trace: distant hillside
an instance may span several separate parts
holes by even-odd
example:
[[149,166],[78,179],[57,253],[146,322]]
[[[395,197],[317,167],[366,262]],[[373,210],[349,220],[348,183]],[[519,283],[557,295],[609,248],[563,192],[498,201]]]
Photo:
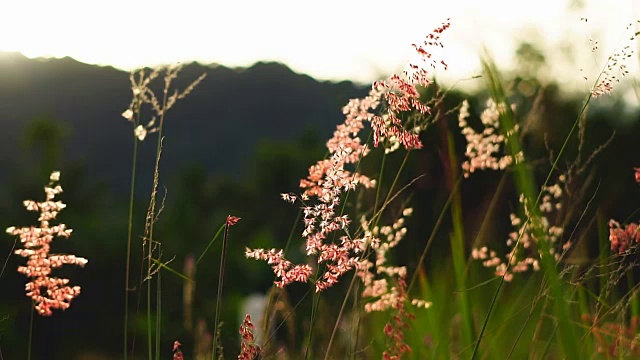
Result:
[[[206,66],[194,63],[185,66],[176,82],[180,89],[206,71],[207,77],[190,96],[180,102],[169,112],[165,129],[166,138],[162,163],[164,171],[171,173],[190,163],[204,164],[210,173],[223,173],[238,176],[246,171],[246,161],[259,141],[297,138],[303,129],[315,129],[324,137],[328,137],[334,128],[343,118],[341,109],[350,98],[363,96],[367,90],[348,82],[334,83],[317,81],[308,76],[294,73],[283,64],[259,62],[247,69],[231,69],[221,66]],[[91,175],[103,179],[116,188],[125,189],[129,181],[132,144],[130,134],[132,125],[120,116],[130,102],[129,74],[114,68],[88,65],[69,58],[57,59],[29,59],[17,53],[0,53],[0,166],[23,159],[20,137],[29,122],[43,116],[55,119],[66,133],[63,158],[72,161],[80,160],[88,165]],[[151,141],[144,141],[142,148],[144,158],[141,163],[150,165],[154,146]]]

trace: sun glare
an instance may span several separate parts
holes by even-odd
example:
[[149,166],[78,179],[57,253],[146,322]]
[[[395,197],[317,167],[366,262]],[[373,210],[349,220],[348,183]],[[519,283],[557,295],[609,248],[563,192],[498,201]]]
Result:
[[[587,26],[578,19],[588,16],[591,33],[606,37],[599,42],[604,44],[615,23],[622,29],[636,10],[633,0],[621,0],[614,10],[603,0],[590,2],[582,8],[572,6],[570,1],[544,0],[526,3],[500,0],[477,1],[465,0],[450,1],[434,6],[431,2],[402,0],[381,9],[375,2],[359,0],[348,1],[327,0],[316,6],[290,0],[270,2],[252,0],[211,2],[193,0],[179,1],[129,1],[121,0],[94,2],[68,0],[55,2],[41,1],[16,1],[5,3],[2,11],[0,51],[17,51],[28,57],[72,57],[79,61],[128,69],[165,63],[195,61],[233,66],[248,66],[257,61],[280,61],[298,71],[323,79],[351,79],[366,82],[399,69],[411,51],[405,44],[421,41],[421,37],[446,18],[453,18],[447,51],[451,60],[447,76],[458,78],[471,75],[478,71],[478,53],[485,45],[501,64],[510,63],[518,42],[526,38],[540,39],[542,48],[555,49],[558,43],[578,34],[584,36],[579,30]],[[572,39],[575,44],[584,39]]]

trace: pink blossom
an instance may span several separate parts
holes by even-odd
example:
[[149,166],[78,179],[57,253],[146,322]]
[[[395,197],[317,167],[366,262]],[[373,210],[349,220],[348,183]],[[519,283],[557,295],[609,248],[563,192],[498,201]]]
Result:
[[181,343],[177,341],[174,341],[173,348],[173,360],[184,360],[183,354],[180,348],[181,347]]
[[239,217],[235,217],[235,216],[228,215],[227,220],[226,218],[226,223],[225,223],[227,227],[235,225],[240,219]]
[[255,345],[255,338],[253,332],[255,329],[255,327],[251,320],[251,316],[247,314],[240,328],[239,332],[242,338],[241,347],[241,351],[238,356],[238,360],[251,360],[256,358],[262,351],[259,345]]
[[412,352],[411,348],[404,340],[404,330],[409,328],[408,320],[416,319],[414,315],[406,311],[405,306],[405,302],[407,299],[406,289],[407,285],[404,276],[399,278],[398,277],[397,292],[396,290],[397,296],[393,299],[393,303],[392,307],[396,313],[388,323],[384,326],[384,333],[387,337],[390,344],[388,349],[383,352],[383,360],[399,360],[405,352]]
[[[504,281],[511,281],[516,273],[520,273],[532,270],[537,272],[540,268],[540,256],[538,245],[539,241],[544,241],[551,246],[550,251],[556,261],[560,261],[562,254],[570,248],[572,242],[568,241],[559,246],[564,231],[563,227],[553,224],[554,216],[557,221],[557,211],[562,208],[563,185],[566,179],[564,175],[560,175],[556,184],[543,187],[541,191],[541,201],[538,207],[539,212],[533,215],[530,210],[527,199],[521,195],[519,201],[524,211],[524,216],[519,216],[514,213],[510,213],[510,219],[514,230],[510,233],[506,243],[509,250],[502,259],[496,252],[485,247],[473,249],[471,254],[473,259],[482,260],[483,266],[495,269],[495,276],[504,277]],[[555,251],[559,247],[562,251]]]
[[[624,37],[628,39],[625,46],[618,49],[611,55],[607,58],[604,69],[599,75],[597,82],[592,89],[591,93],[594,98],[602,95],[611,93],[615,84],[620,82],[622,78],[629,74],[627,63],[628,59],[632,57],[634,53],[634,50],[632,45],[636,38],[640,33],[635,31],[634,31],[634,23],[629,23],[626,28]],[[591,51],[593,52],[597,51],[597,41],[595,41]]]
[[[500,106],[491,99],[487,101],[487,108],[481,113],[481,120],[483,128],[480,132],[476,132],[467,122],[469,115],[469,105],[467,101],[463,101],[458,118],[459,126],[467,142],[467,149],[465,154],[467,158],[462,165],[465,177],[469,177],[471,173],[480,170],[490,169],[495,170],[503,170],[514,163],[519,162],[523,160],[523,154],[519,153],[514,157],[509,154],[501,155],[501,151],[507,141],[508,137],[501,133],[499,121],[501,112],[505,110],[504,105]],[[517,124],[508,133],[507,135],[515,134],[519,129]]]
[[609,238],[611,245],[611,250],[619,253],[623,253],[636,243],[640,242],[640,236],[639,225],[635,223],[631,223],[622,228],[619,223],[611,219],[609,222],[610,234]]

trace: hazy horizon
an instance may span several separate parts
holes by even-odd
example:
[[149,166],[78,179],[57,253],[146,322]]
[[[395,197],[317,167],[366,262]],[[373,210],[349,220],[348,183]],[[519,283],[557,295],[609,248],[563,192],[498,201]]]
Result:
[[[402,70],[412,53],[411,44],[419,41],[447,18],[451,18],[451,28],[443,38],[445,45],[442,55],[450,66],[448,71],[438,71],[435,75],[445,80],[456,81],[479,74],[478,54],[486,47],[503,70],[513,66],[515,50],[520,42],[528,42],[541,49],[553,65],[544,75],[574,85],[582,79],[584,72],[593,73],[609,54],[618,45],[627,23],[634,21],[640,7],[639,0],[620,0],[613,8],[608,1],[546,0],[527,2],[488,0],[481,3],[465,0],[457,0],[435,4],[410,0],[401,0],[392,6],[359,0],[347,2],[331,0],[316,6],[285,0],[274,3],[255,1],[209,3],[197,0],[152,2],[115,0],[100,7],[73,0],[54,3],[39,1],[9,3],[4,10],[6,16],[0,27],[4,34],[11,34],[0,39],[0,51],[17,51],[30,58],[45,57],[61,58],[67,56],[88,64],[107,65],[123,70],[180,62],[213,63],[233,68],[250,66],[259,61],[283,63],[296,72],[306,74],[320,80],[350,80],[365,84]],[[590,37],[599,41],[599,54],[591,54]]]

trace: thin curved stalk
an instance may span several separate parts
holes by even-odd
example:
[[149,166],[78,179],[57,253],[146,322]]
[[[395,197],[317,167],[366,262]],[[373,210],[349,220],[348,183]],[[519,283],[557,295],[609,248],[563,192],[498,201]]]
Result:
[[129,206],[128,228],[127,243],[126,268],[125,287],[124,317],[123,332],[123,359],[128,360],[128,317],[130,282],[131,251],[132,247],[133,212],[136,174],[138,142],[134,135],[133,140],[134,144],[133,148],[132,169],[130,193]]
[[307,347],[305,353],[305,360],[307,360],[310,358],[312,351],[311,352],[313,334],[313,330],[315,323],[317,311],[320,299],[320,293],[315,293],[314,296],[314,300],[312,306],[310,326]]
[[27,353],[27,360],[31,360],[32,341],[33,337],[33,329],[34,313],[33,306],[34,304],[32,302],[32,307],[30,319],[29,330],[28,346]]
[[[166,111],[168,89],[165,85],[162,104],[162,113],[161,111],[158,132],[158,139],[156,149],[156,153],[153,186],[148,215],[148,237],[147,242],[148,246],[148,255],[147,262],[148,276],[150,276],[151,272],[154,244],[153,238],[154,226],[157,216],[155,212],[157,191],[159,172],[159,165],[162,147],[164,118]],[[147,288],[147,329],[148,343],[149,359],[152,359],[152,339],[151,308],[151,281],[149,281]],[[155,335],[159,338],[159,333]]]
[[354,274],[350,283],[349,288],[348,288],[340,310],[335,324],[327,347],[324,359],[327,360],[329,359],[330,350],[332,346],[334,338],[338,328],[339,322],[343,314],[347,301],[349,295],[356,281],[357,276]]
[[222,295],[224,275],[224,271],[226,260],[228,245],[229,228],[233,225],[229,217],[225,224],[225,233],[224,231],[222,250],[220,265],[218,282],[215,314],[214,325],[214,329],[215,329],[212,347],[212,359],[216,359],[217,342],[219,321],[219,317],[220,311],[222,304]]

